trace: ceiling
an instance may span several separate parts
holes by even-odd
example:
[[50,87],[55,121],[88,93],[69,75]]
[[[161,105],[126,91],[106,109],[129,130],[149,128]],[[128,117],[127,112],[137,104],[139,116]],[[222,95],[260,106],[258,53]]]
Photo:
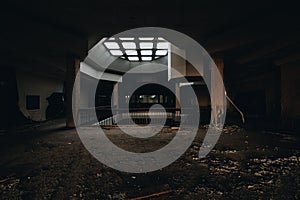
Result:
[[219,1],[215,0],[183,1],[140,1],[136,0],[128,1],[59,1],[19,1],[14,0],[2,3],[0,12],[1,28],[0,34],[1,46],[1,67],[7,67],[22,68],[30,70],[39,70],[63,78],[65,74],[67,61],[76,57],[83,60],[87,54],[87,51],[103,37],[109,37],[119,32],[133,28],[150,26],[155,27],[163,27],[176,30],[188,35],[196,40],[209,52],[213,54],[221,54],[230,65],[224,67],[241,66],[254,66],[258,63],[271,63],[275,65],[283,65],[290,62],[298,62],[300,53],[299,49],[300,45],[300,20],[297,1],[245,1]]

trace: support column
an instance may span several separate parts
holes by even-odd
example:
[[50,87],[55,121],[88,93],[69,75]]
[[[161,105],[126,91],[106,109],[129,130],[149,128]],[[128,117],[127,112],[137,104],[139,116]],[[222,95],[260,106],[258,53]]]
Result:
[[[211,92],[211,100],[212,108],[211,106],[212,112],[211,119],[214,125],[219,126],[221,122],[221,117],[225,112],[225,106],[224,106],[226,102],[225,92],[222,87],[224,63],[223,58],[220,56],[214,56],[213,59],[217,67],[217,69],[215,68],[211,68],[210,74]],[[221,76],[221,80],[219,79],[218,78],[218,74],[219,72]],[[217,70],[219,71],[214,71]]]
[[119,85],[117,81],[116,83],[114,83],[113,95],[112,93],[113,97],[112,97],[113,99],[113,105],[117,110],[119,107]]
[[[176,102],[175,107],[176,109],[180,109],[180,90],[179,83],[175,83],[175,90],[176,98],[175,96],[176,100],[175,98]],[[179,99],[177,99],[178,96]]]
[[281,124],[283,129],[287,130],[296,131],[300,131],[300,91],[299,84],[300,78],[299,76],[300,72],[299,63],[295,62],[291,62],[289,63],[285,63],[285,64],[281,66],[281,101],[280,99],[281,105]]
[[[67,60],[66,82],[66,127],[72,128],[76,126],[75,125],[73,116],[73,111],[72,106],[74,106],[75,110],[74,116],[78,116],[78,113],[80,105],[80,72],[78,75],[78,80],[74,86],[76,76],[77,74],[80,70],[80,61],[81,60],[72,58]],[[74,90],[74,98],[73,95],[73,88]],[[75,120],[80,120],[78,119],[80,118],[76,119]]]
[[222,79],[224,79],[224,60],[222,56],[214,56],[213,59],[221,75]]
[[[176,94],[175,99],[175,107],[176,109],[180,109],[181,108],[180,101],[180,90],[179,83],[175,83],[175,96]],[[181,114],[180,110],[176,110],[175,113],[175,119],[176,123],[178,121],[180,121],[180,112]],[[179,99],[176,98],[178,97]]]

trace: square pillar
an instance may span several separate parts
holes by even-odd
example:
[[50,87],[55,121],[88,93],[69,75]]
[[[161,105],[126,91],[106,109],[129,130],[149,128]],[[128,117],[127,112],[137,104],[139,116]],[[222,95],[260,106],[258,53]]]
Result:
[[[210,70],[211,98],[211,105],[212,103],[211,110],[212,108],[211,118],[212,122],[217,126],[221,123],[221,117],[225,112],[225,107],[226,101],[225,92],[222,87],[224,63],[223,58],[220,56],[214,56],[213,59],[217,67],[218,68],[211,68]],[[219,72],[221,76],[221,81],[217,76]]]
[[[66,82],[66,89],[65,94],[66,94],[65,98],[66,106],[66,127],[71,128],[75,127],[75,125],[74,120],[79,120],[79,116],[80,98],[80,61],[81,60],[72,58],[67,60]],[[73,119],[73,110],[72,106],[74,106],[75,110],[74,116],[78,116],[77,119]],[[78,80],[75,85],[75,79],[78,72]],[[74,98],[73,95],[73,89],[74,91]]]
[[119,107],[119,84],[117,81],[115,84],[114,82],[114,87],[112,96],[113,100],[113,105],[117,110]]

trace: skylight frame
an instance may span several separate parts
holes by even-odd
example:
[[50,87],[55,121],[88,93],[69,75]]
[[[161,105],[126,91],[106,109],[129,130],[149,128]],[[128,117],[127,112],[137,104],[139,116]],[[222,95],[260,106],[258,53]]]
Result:
[[104,42],[104,46],[112,56],[116,56],[121,59],[127,60],[131,62],[150,62],[166,56],[168,55],[169,44],[164,38],[160,37],[135,37],[125,36],[123,37],[119,37],[107,38]]

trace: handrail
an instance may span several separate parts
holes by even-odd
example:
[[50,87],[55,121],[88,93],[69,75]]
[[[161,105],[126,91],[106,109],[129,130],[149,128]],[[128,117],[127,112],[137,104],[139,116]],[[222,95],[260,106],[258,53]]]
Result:
[[243,124],[245,124],[245,120],[243,112],[238,108],[236,104],[232,101],[228,95],[226,93],[226,97],[228,101],[232,104],[239,113],[241,116]]

